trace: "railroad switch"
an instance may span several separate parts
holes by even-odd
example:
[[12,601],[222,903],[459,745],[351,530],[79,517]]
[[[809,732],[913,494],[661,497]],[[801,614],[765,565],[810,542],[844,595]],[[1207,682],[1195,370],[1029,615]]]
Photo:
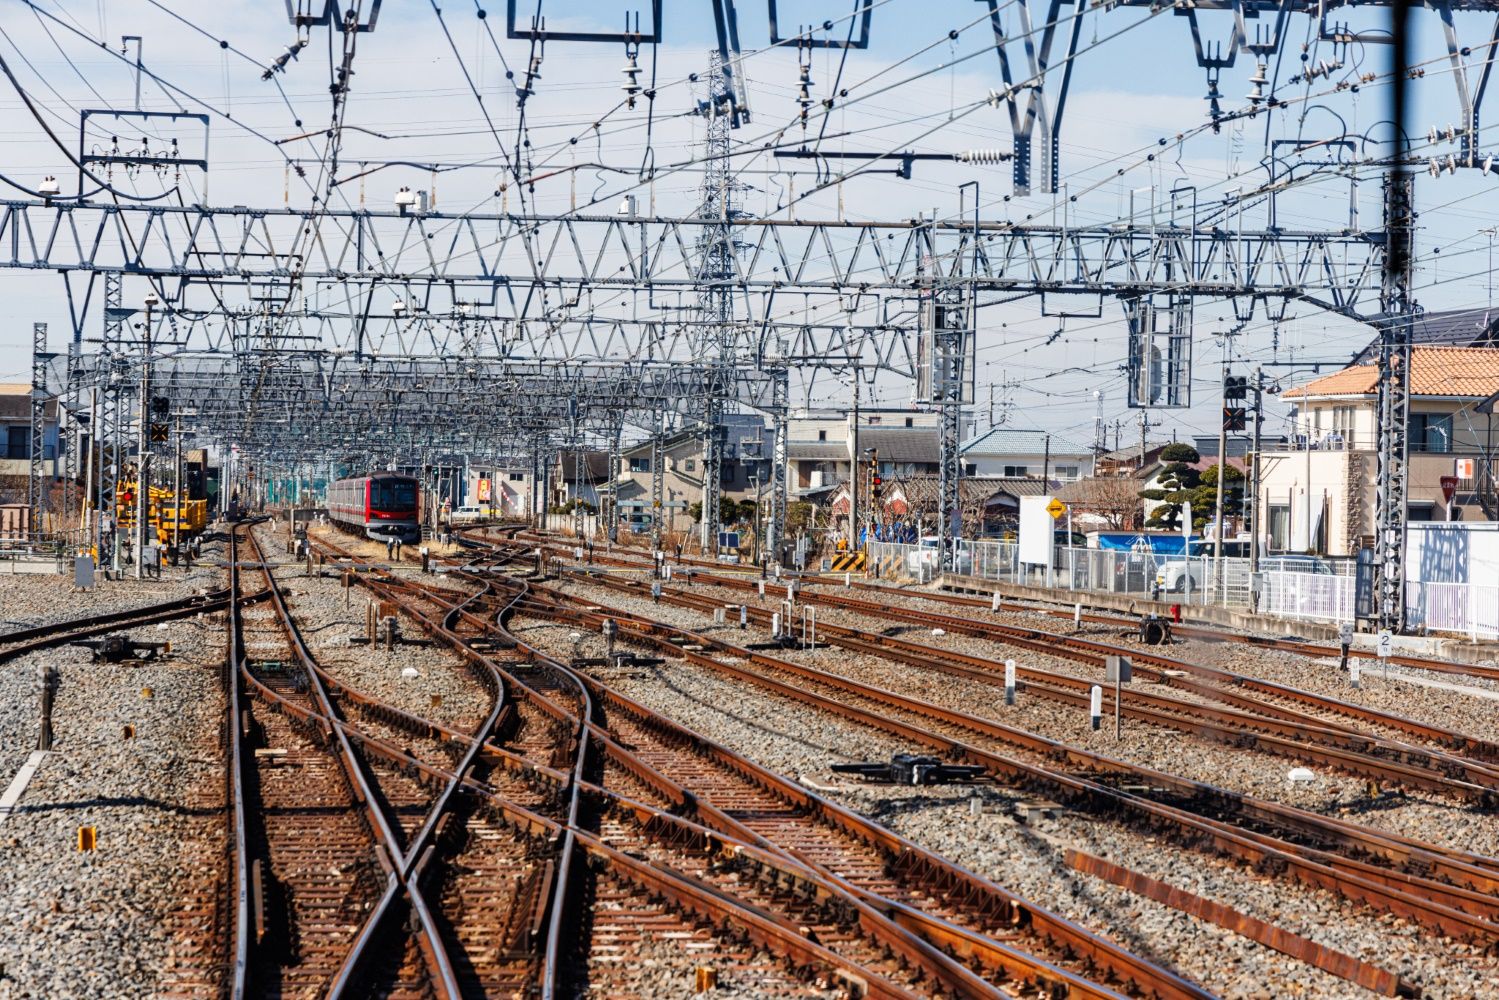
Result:
[[87,640],[70,643],[71,646],[90,649],[93,654],[93,662],[104,662],[118,664],[131,661],[142,662],[156,659],[158,655],[170,652],[170,642],[154,642],[136,641],[123,634],[112,634],[98,640]]
[[892,756],[888,764],[870,762],[862,763],[834,764],[830,769],[836,773],[857,774],[867,779],[890,784],[921,785],[941,784],[958,781],[972,781],[983,776],[986,770],[980,766],[946,764],[935,756],[898,753]]

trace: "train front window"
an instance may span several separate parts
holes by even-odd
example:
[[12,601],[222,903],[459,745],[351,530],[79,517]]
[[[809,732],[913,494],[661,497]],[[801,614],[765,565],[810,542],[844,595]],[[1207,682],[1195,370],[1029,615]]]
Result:
[[387,481],[375,480],[372,501],[376,508],[388,510],[407,510],[414,509],[416,505],[416,484],[410,481]]

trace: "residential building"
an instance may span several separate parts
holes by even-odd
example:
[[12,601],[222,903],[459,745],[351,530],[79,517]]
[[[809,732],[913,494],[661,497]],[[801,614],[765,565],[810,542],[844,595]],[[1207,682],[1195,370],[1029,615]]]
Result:
[[999,426],[978,435],[961,446],[960,451],[965,468],[965,474],[981,476],[1000,476],[1008,478],[1043,478],[1058,482],[1070,482],[1093,475],[1094,457],[1092,449],[1078,445],[1060,436],[1043,431]]
[[471,465],[468,470],[463,503],[467,505],[493,508],[498,513],[509,516],[527,517],[532,514],[532,480],[530,467],[516,462],[499,462],[492,465]]
[[[1259,499],[1265,514],[1263,540],[1271,551],[1307,551],[1334,556],[1350,556],[1373,543],[1377,465],[1377,368],[1363,363],[1317,379],[1282,396],[1293,405],[1291,442],[1284,448],[1262,452]],[[1413,520],[1494,520],[1499,507],[1495,502],[1492,460],[1497,441],[1491,409],[1499,392],[1499,349],[1488,347],[1417,347],[1412,350],[1408,436],[1408,519]],[[1457,477],[1450,513],[1442,489],[1442,477]]]
[[[821,495],[849,477],[855,450],[853,412],[840,411],[806,411],[795,416],[788,422],[788,484],[792,495],[813,496]],[[930,412],[877,408],[860,410],[857,448],[861,452],[877,450],[884,474],[893,475],[900,469],[909,472],[924,471],[929,464],[934,470],[939,460],[937,445],[937,414]]]
[[[769,485],[771,448],[770,432],[761,416],[753,414],[726,414],[720,468],[720,488],[723,497],[733,500],[753,499]],[[685,515],[690,506],[702,500],[704,444],[701,429],[692,428],[667,437],[661,447],[663,494],[667,530],[687,529],[695,523]],[[624,449],[613,478],[599,488],[604,497],[616,496],[622,520],[636,530],[648,530],[651,522],[653,445],[649,440]]]
[[[1424,347],[1448,346],[1453,347],[1499,347],[1499,308],[1481,307],[1471,309],[1422,313],[1413,320],[1411,332],[1413,346]],[[1377,364],[1381,339],[1377,335],[1351,362],[1357,366]]]
[[[31,385],[24,383],[0,383],[0,477],[28,476],[30,471],[31,419]],[[45,403],[43,443],[44,475],[53,475],[58,445],[57,401],[54,397]]]
[[599,505],[601,489],[612,480],[613,467],[610,455],[605,451],[585,450],[565,450],[558,453],[549,481],[549,506],[565,506],[575,498],[596,509]]
[[[964,477],[959,481],[959,500],[961,512],[961,533],[966,537],[996,536],[1017,529],[1020,497],[1046,495],[1046,486],[1040,478]],[[888,529],[893,526],[899,528],[900,537],[912,539],[937,532],[940,478],[933,473],[897,476],[884,482],[879,503],[879,522]],[[829,501],[837,529],[846,531],[850,500],[848,484],[836,486]]]

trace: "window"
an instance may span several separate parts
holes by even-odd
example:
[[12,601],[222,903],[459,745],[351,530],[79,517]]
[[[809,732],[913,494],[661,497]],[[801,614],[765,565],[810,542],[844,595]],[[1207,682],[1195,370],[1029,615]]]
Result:
[[1007,465],[1003,467],[1003,476],[1014,478],[1022,478],[1028,476],[1028,466],[1023,466]]
[[409,511],[415,509],[417,502],[417,487],[415,482],[409,479],[375,479],[372,485],[371,505],[383,510],[398,511]]
[[13,459],[24,459],[30,457],[30,429],[26,426],[10,426],[7,434],[6,457]]
[[818,430],[818,442],[825,442],[827,439],[827,430]]
[[914,426],[912,417],[906,417],[904,420],[904,427],[910,428]]
[[1058,465],[1056,468],[1056,478],[1064,480],[1075,480],[1079,478],[1079,466],[1073,465]]
[[872,426],[881,424],[882,420],[881,416],[870,416],[867,420],[868,425]]
[[1435,520],[1434,515],[1435,508],[1433,504],[1426,503],[1416,504],[1408,504],[1407,513],[1407,521],[1412,522],[1429,522]]
[[525,474],[520,472],[511,472],[507,474],[507,479],[512,482],[523,481],[525,478]]
[[1267,523],[1269,535],[1269,549],[1277,551],[1285,551],[1289,543],[1290,509],[1289,505],[1282,505],[1270,504],[1268,508],[1268,514]]
[[694,472],[696,469],[696,460],[688,458],[684,462],[684,470],[687,472]]
[[1452,418],[1450,414],[1411,414],[1408,435],[1410,450],[1439,453],[1450,452],[1452,439]]
[[629,461],[629,468],[631,472],[651,472],[650,459],[647,455],[646,457],[631,457]]

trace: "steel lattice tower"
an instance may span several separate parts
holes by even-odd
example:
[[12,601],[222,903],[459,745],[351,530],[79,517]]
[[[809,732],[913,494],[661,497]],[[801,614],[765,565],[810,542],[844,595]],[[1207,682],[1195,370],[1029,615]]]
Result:
[[732,93],[717,51],[711,54],[708,76],[709,94],[701,109],[708,124],[700,217],[718,221],[704,228],[699,244],[700,262],[698,277],[701,331],[700,354],[714,358],[715,375],[706,400],[702,501],[702,545],[705,551],[717,552],[723,452],[726,437],[722,422],[726,398],[732,385],[735,342],[733,283],[737,277],[736,248],[731,222],[737,217],[736,187],[731,164]]

